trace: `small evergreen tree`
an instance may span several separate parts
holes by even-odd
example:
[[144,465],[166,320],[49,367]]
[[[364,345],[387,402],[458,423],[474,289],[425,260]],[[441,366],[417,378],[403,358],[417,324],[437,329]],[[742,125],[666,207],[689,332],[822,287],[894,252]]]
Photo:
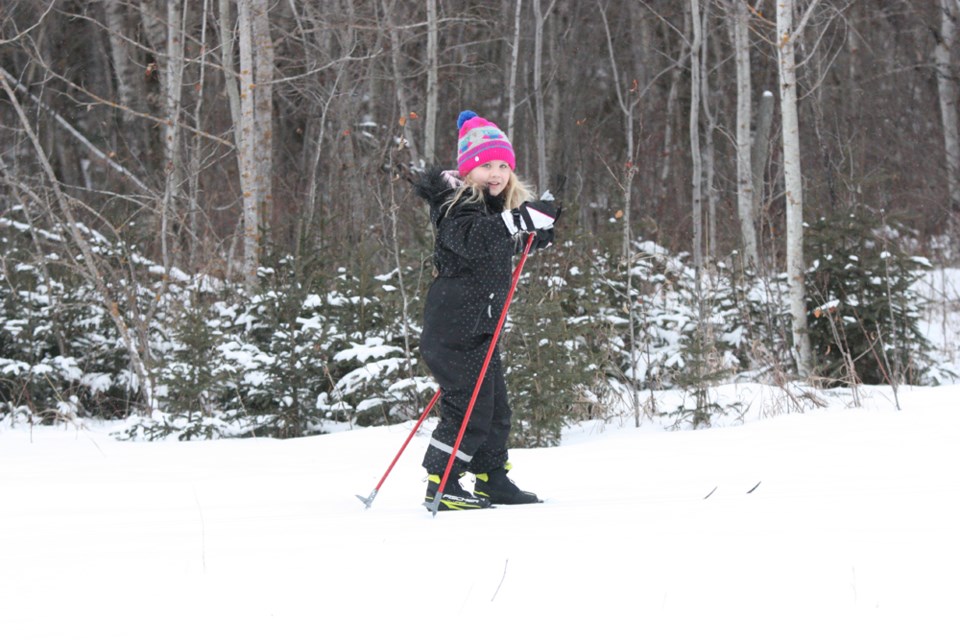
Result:
[[917,383],[927,365],[930,345],[919,329],[919,298],[911,287],[919,277],[925,261],[915,259],[907,253],[904,241],[912,235],[903,225],[895,221],[884,221],[863,206],[834,218],[820,217],[811,227],[807,235],[807,254],[814,259],[807,275],[807,289],[812,297],[808,321],[821,375],[832,382],[878,384]]
[[227,435],[228,424],[223,420],[223,408],[236,388],[235,368],[226,361],[221,348],[226,342],[222,320],[216,310],[218,305],[206,305],[195,290],[178,311],[169,312],[172,329],[170,339],[171,343],[158,374],[164,409],[166,415],[160,424],[150,426],[148,437],[160,437],[175,433],[179,439],[210,438]]
[[595,342],[601,335],[591,310],[590,299],[584,295],[593,277],[587,270],[574,266],[573,249],[569,247],[553,247],[531,261],[518,288],[516,303],[510,306],[509,331],[500,339],[513,417],[511,447],[554,446],[560,443],[563,425],[585,417],[594,409],[596,395],[594,391],[604,372],[605,350]]

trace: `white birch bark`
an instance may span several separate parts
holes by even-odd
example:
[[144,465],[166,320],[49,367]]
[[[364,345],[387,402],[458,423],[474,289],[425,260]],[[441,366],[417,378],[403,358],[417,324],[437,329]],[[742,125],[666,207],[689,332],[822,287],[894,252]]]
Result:
[[240,139],[237,152],[239,166],[243,208],[243,273],[247,287],[252,290],[256,288],[260,259],[260,220],[258,204],[261,198],[255,162],[256,152],[256,112],[252,18],[251,13],[251,0],[239,0],[238,9],[240,70],[239,77],[240,120],[235,123]]
[[806,315],[805,270],[803,251],[803,198],[796,82],[795,41],[797,36],[793,28],[793,0],[779,0],[776,4],[776,16],[781,107],[783,159],[785,187],[787,254],[787,268],[794,356],[799,377],[806,378],[812,374],[812,352]]
[[271,36],[268,9],[272,0],[253,0],[252,14],[253,24],[255,99],[255,139],[254,144],[255,180],[258,186],[258,207],[261,229],[267,228],[272,221],[273,203],[272,191],[273,161],[273,84],[275,68],[274,61],[274,44]]
[[692,167],[692,194],[693,258],[694,268],[700,268],[703,264],[703,231],[702,208],[702,162],[700,146],[699,117],[700,113],[701,69],[700,62],[701,30],[699,0],[690,0],[692,30],[691,53],[690,67],[691,71],[691,91],[689,121],[689,129]]
[[731,0],[730,15],[736,72],[737,101],[736,136],[737,162],[737,208],[744,256],[748,265],[759,266],[759,261],[754,213],[754,194],[756,187],[753,179],[751,145],[752,101],[752,92],[750,68],[749,10],[745,0]]
[[[104,0],[105,21],[107,25],[111,59],[113,65],[117,87],[117,99],[122,108],[121,117],[126,124],[135,120],[134,112],[137,101],[137,85],[136,76],[138,72],[133,65],[124,35],[127,31],[125,17],[126,3],[119,0]],[[131,140],[136,144],[140,140]]]
[[702,109],[706,122],[704,134],[704,151],[703,155],[704,169],[704,186],[706,193],[707,206],[705,256],[712,259],[716,257],[717,239],[717,208],[718,194],[715,185],[715,133],[718,125],[716,117],[710,107],[711,96],[709,78],[709,29],[710,3],[706,3],[703,7],[701,22],[701,48],[700,57],[701,101]]
[[181,0],[168,0],[166,20],[167,26],[167,40],[163,80],[165,100],[164,149],[164,164],[165,184],[160,213],[161,221],[160,239],[162,259],[165,273],[169,273],[173,260],[168,240],[170,229],[170,219],[180,194],[182,185],[181,158],[179,152],[180,126],[180,111],[184,62],[183,24],[186,17],[187,7],[182,5]]
[[957,111],[960,91],[952,56],[955,39],[957,13],[956,0],[939,0],[941,19],[940,37],[937,42],[934,53],[937,71],[937,82],[944,142],[947,182],[951,212],[955,215],[960,209],[960,129]]

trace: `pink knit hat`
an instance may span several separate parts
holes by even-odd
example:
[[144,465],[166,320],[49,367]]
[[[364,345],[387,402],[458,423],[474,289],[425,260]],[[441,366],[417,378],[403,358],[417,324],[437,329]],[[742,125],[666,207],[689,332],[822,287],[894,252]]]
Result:
[[513,147],[504,132],[493,123],[478,116],[475,112],[467,110],[460,113],[458,120],[459,137],[458,144],[458,169],[461,176],[465,177],[470,171],[476,167],[492,161],[501,160],[505,162],[514,170],[516,165]]

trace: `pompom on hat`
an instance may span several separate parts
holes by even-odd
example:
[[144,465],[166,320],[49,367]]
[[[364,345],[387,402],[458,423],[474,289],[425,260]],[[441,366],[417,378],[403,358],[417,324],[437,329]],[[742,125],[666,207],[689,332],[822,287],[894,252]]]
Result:
[[476,167],[497,160],[506,162],[513,171],[516,167],[515,154],[512,146],[505,133],[492,122],[480,117],[473,111],[467,110],[460,113],[457,122],[459,132],[458,145],[458,168],[460,176],[464,177]]

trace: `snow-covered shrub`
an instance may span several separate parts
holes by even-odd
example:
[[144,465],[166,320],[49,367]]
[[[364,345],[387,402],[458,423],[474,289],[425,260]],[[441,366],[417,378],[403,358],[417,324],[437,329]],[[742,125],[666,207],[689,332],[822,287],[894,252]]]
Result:
[[851,384],[918,383],[929,364],[929,344],[919,328],[921,300],[912,286],[929,266],[925,259],[915,257],[905,249],[913,234],[895,220],[885,220],[874,212],[861,207],[845,214],[819,218],[807,231],[805,249],[808,259],[807,289],[811,302],[808,306],[810,334],[821,376],[833,383]]
[[18,406],[28,407],[33,415],[52,421],[75,414],[108,417],[125,416],[140,399],[129,373],[129,358],[117,334],[116,328],[95,290],[58,253],[64,251],[62,234],[41,231],[11,215],[0,220],[0,245],[2,249],[0,276],[0,403],[11,409]]

